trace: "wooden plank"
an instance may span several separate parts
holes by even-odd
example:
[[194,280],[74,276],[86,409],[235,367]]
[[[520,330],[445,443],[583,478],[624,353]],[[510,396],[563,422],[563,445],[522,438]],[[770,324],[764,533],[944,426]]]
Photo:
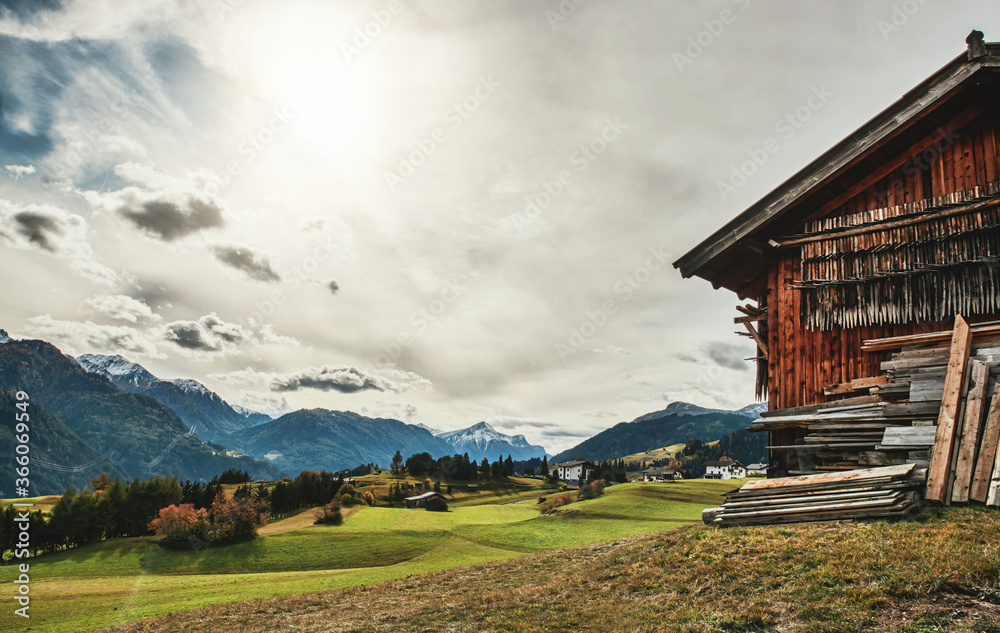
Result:
[[[920,344],[924,345],[937,344],[946,344],[952,338],[953,332],[942,331],[935,332],[868,340],[863,343],[862,350],[871,352],[878,351],[886,351],[898,349],[904,345]],[[983,339],[1000,334],[1000,325],[996,322],[982,323],[969,326],[974,339]]]
[[993,394],[982,438],[974,476],[970,492],[970,499],[981,503],[986,501],[989,491],[990,479],[1000,440],[1000,388],[994,388]]
[[1000,506],[1000,452],[998,450],[994,461],[993,472],[989,489],[986,502],[986,506]]
[[854,379],[849,382],[825,386],[823,388],[823,395],[840,395],[871,388],[877,386],[886,384],[888,381],[887,376],[878,376]]
[[973,366],[971,376],[972,384],[969,389],[965,412],[964,422],[955,471],[955,479],[952,495],[952,502],[964,503],[969,501],[970,490],[975,467],[976,455],[982,426],[983,412],[986,392],[989,381],[989,368],[987,362],[972,360]]
[[914,465],[901,465],[881,468],[862,469],[840,474],[824,474],[750,481],[741,488],[742,491],[751,491],[800,486],[808,486],[820,484],[839,484],[850,482],[864,481],[869,478],[886,477],[903,477],[911,473]]
[[937,431],[931,465],[928,475],[926,498],[941,503],[947,503],[951,500],[947,488],[950,470],[953,445],[959,401],[963,389],[966,365],[972,346],[972,331],[962,315],[956,315],[951,345],[945,389],[938,418]]
[[934,443],[937,429],[933,426],[925,427],[890,427],[886,428],[882,439],[881,446],[885,447],[898,446],[932,446]]

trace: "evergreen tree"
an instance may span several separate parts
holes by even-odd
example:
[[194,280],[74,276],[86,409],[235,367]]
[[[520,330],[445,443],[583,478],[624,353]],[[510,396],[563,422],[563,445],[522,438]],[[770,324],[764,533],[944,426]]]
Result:
[[549,464],[547,459],[547,455],[543,457],[540,475],[544,478],[548,477],[550,473],[550,469]]
[[394,455],[391,462],[391,474],[398,475],[403,473],[404,461],[402,456],[399,450],[397,450]]

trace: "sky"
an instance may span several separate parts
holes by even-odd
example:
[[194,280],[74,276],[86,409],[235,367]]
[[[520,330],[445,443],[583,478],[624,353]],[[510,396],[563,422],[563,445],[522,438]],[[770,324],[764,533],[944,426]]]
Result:
[[[737,297],[700,279],[683,280],[670,263],[962,52],[973,27],[1000,41],[1000,12],[995,1],[879,0],[824,2],[593,0],[282,1],[246,0],[0,0],[0,326],[14,338],[47,339],[68,354],[121,354],[162,378],[195,378],[233,403],[275,415],[300,408],[349,410],[452,430],[483,420],[557,453],[608,427],[679,401],[735,409],[753,402],[753,344],[734,334]],[[755,155],[753,173],[734,176]]]

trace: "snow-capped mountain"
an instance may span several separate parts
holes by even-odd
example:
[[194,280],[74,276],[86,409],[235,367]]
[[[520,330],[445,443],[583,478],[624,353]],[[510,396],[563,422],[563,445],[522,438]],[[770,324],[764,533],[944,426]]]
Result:
[[0,344],[4,344],[12,341],[13,339],[10,338],[5,330],[0,329]]
[[492,461],[498,458],[501,454],[505,457],[509,455],[515,460],[523,460],[546,455],[545,449],[541,446],[530,444],[523,435],[509,435],[499,432],[486,422],[480,422],[467,428],[449,432],[442,432],[436,435],[454,446],[456,453],[468,453],[471,460],[480,460],[484,457]]
[[104,375],[117,387],[125,391],[147,395],[173,410],[184,423],[195,430],[200,437],[207,440],[223,440],[230,433],[269,421],[271,417],[253,412],[249,414],[238,411],[219,396],[197,381],[188,379],[160,380],[143,367],[118,355],[113,356],[89,354],[83,354],[76,359],[79,365],[89,372]]
[[245,408],[239,405],[230,405],[233,409],[235,411],[252,422],[256,425],[265,423],[274,419],[271,415]]

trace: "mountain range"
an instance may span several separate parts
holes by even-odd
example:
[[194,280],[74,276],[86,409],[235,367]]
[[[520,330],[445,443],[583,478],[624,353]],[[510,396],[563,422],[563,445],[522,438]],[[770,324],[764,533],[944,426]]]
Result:
[[[272,479],[306,470],[340,470],[371,463],[387,467],[398,449],[404,457],[423,452],[436,456],[467,453],[472,460],[494,460],[502,456],[521,461],[548,454],[542,446],[530,444],[523,435],[506,435],[484,421],[452,432],[390,419],[366,417],[353,412],[316,409],[295,411],[276,418],[228,403],[195,379],[160,379],[140,365],[120,356],[85,354],[73,359],[45,341],[12,339],[0,329],[0,412],[13,410],[17,390],[28,392],[31,414],[32,494],[57,494],[69,485],[80,488],[102,472],[124,478],[145,477],[151,474],[175,475],[183,479],[207,480],[231,468],[247,471],[254,479]],[[709,409],[677,401],[663,409],[611,427],[551,459],[552,463],[582,456],[593,461],[619,457],[697,438],[709,442],[749,425],[767,406],[759,403],[736,411]],[[13,457],[14,435],[8,426],[0,429],[0,453]],[[11,494],[0,486],[0,498]]]
[[689,403],[672,402],[663,410],[643,415],[630,422],[623,422],[603,431],[573,447],[556,455],[551,461],[557,463],[580,457],[592,461],[612,459],[684,442],[694,438],[709,442],[717,440],[735,431],[747,428],[767,408],[765,403],[756,404],[734,411],[704,408]]
[[160,380],[140,365],[129,361],[119,355],[112,356],[85,354],[75,359],[87,371],[105,376],[119,389],[127,392],[146,395],[174,411],[182,421],[204,439],[217,441],[232,433],[271,420],[270,416],[245,409],[238,410],[199,382],[190,379]]

